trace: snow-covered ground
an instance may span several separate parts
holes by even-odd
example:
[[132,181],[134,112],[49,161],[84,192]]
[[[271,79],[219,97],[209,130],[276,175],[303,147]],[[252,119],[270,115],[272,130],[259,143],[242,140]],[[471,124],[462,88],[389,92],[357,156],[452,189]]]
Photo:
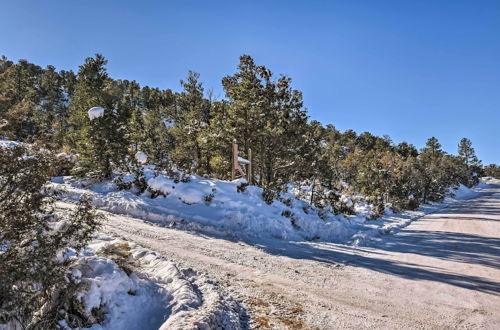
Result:
[[[84,283],[83,289],[77,294],[77,298],[82,304],[86,313],[90,315],[93,309],[100,309],[104,314],[104,320],[87,329],[97,330],[112,329],[175,329],[198,328],[241,328],[241,319],[244,312],[243,308],[220,288],[205,277],[192,270],[182,272],[171,262],[150,251],[130,242],[126,242],[101,233],[97,235],[85,250],[78,253],[74,251],[66,251],[65,256],[74,262],[68,278],[76,283]],[[63,328],[71,329],[66,322],[59,322]],[[69,205],[58,204],[63,207],[73,207]],[[117,254],[121,261],[117,261]]]
[[[145,167],[145,177],[148,185],[158,196],[152,199],[150,190],[140,194],[133,190],[119,190],[116,184],[111,181],[95,184],[80,181],[71,177],[57,177],[53,179],[53,186],[61,192],[60,198],[70,201],[78,200],[84,194],[92,195],[95,206],[114,213],[132,216],[158,225],[193,231],[214,236],[236,238],[252,242],[264,239],[276,239],[298,241],[322,241],[353,244],[359,245],[406,226],[414,220],[426,214],[431,213],[457,200],[471,198],[477,194],[476,190],[461,186],[456,189],[450,189],[450,196],[442,203],[424,205],[414,211],[406,211],[395,214],[387,207],[385,217],[375,220],[367,220],[371,206],[361,203],[355,205],[356,215],[350,216],[328,214],[327,216],[320,217],[316,208],[290,194],[283,194],[270,205],[262,200],[262,189],[254,186],[250,186],[238,193],[238,188],[242,183],[241,179],[233,182],[202,178],[191,174],[188,181],[169,178],[162,174],[156,175],[152,167]],[[124,181],[131,181],[133,176],[125,176]]]
[[[104,320],[89,329],[168,329],[207,328],[236,329],[248,326],[247,312],[237,299],[248,296],[243,303],[263,318],[256,323],[266,324],[268,315],[276,313],[284,324],[296,319],[292,315],[305,312],[292,304],[283,308],[278,294],[265,290],[263,295],[251,295],[253,288],[267,288],[268,282],[277,283],[280,290],[292,286],[302,294],[309,291],[305,285],[320,268],[324,271],[319,279],[325,280],[333,275],[332,267],[341,269],[343,265],[327,262],[331,256],[347,264],[341,257],[351,247],[328,243],[330,242],[366,245],[382,240],[385,235],[396,232],[424,215],[438,211],[456,202],[474,197],[489,184],[498,184],[497,180],[486,178],[474,190],[462,186],[452,190],[444,202],[421,206],[418,210],[393,213],[387,207],[385,216],[376,220],[366,220],[370,210],[369,204],[357,203],[355,216],[318,216],[318,210],[291,194],[284,194],[270,205],[263,201],[261,188],[253,186],[243,187],[241,180],[233,182],[208,179],[193,175],[187,180],[175,180],[162,174],[156,175],[153,167],[144,167],[146,181],[150,191],[139,194],[134,190],[119,190],[117,185],[111,181],[95,184],[70,177],[54,177],[51,185],[59,191],[61,200],[73,202],[85,194],[92,195],[95,205],[105,210],[130,217],[114,218],[106,230],[107,234],[99,233],[83,252],[67,251],[67,257],[73,259],[74,265],[69,277],[73,281],[87,284],[78,296],[87,313],[98,307],[104,314]],[[230,279],[235,274],[241,277],[236,299],[218,283],[228,287],[235,284]],[[110,252],[118,249],[126,254],[125,266],[111,257]],[[205,234],[198,237],[184,232],[155,227],[151,224]],[[184,243],[166,242],[168,233],[172,239],[181,237],[192,241]],[[73,208],[72,203],[58,202],[58,209]],[[270,300],[277,304],[277,310],[267,307]],[[140,153],[135,159],[141,163],[146,160]],[[294,262],[301,259],[308,260],[298,267]],[[233,241],[235,238],[252,244],[248,245]],[[132,182],[133,176],[124,177],[124,182]],[[12,148],[14,142],[7,141],[4,146]],[[217,282],[211,282],[215,268]],[[303,280],[283,280],[283,274],[290,278]],[[231,240],[213,240],[214,236]],[[266,273],[269,269],[275,271],[272,276]],[[293,260],[283,263],[284,256]],[[154,252],[140,246],[150,247]]]
[[470,200],[451,202],[435,212],[413,222],[393,235],[381,235],[372,239],[381,239],[376,243],[358,247],[328,242],[289,241],[271,238],[252,243],[215,237],[185,230],[174,230],[132,217],[105,212],[106,219],[102,232],[143,246],[174,262],[184,275],[190,268],[208,277],[242,302],[248,312],[248,327],[253,328],[276,329],[327,329],[336,328],[359,329],[387,328],[396,329],[437,329],[446,328],[499,329],[500,321],[497,311],[500,291],[498,260],[500,193],[500,181],[491,181],[490,187],[482,185],[477,196]]

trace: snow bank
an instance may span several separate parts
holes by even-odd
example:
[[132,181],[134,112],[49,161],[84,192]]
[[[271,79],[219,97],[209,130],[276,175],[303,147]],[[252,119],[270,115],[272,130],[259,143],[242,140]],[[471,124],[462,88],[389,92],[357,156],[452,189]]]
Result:
[[[103,234],[99,234],[81,254],[69,249],[65,254],[72,261],[73,267],[68,276],[71,281],[84,284],[81,291],[77,293],[77,299],[82,302],[85,311],[90,314],[92,310],[99,309],[104,313],[104,322],[85,329],[97,330],[125,329],[179,329],[192,328],[193,324],[201,328],[239,328],[239,317],[242,307],[236,302],[221,292],[221,288],[215,286],[206,278],[190,269],[188,277],[172,263],[160,257],[155,253],[132,243],[127,243]],[[114,261],[106,256],[106,249],[126,246],[130,250],[129,263],[134,266],[134,272],[129,275]],[[65,321],[59,324],[66,329],[71,329]]]
[[[422,204],[417,210],[406,210],[399,213],[393,213],[390,209],[386,208],[384,217],[378,219],[373,221],[367,221],[362,224],[362,228],[351,238],[350,243],[354,245],[366,245],[379,240],[385,235],[395,233],[409,225],[414,221],[428,214],[433,213],[458,201],[472,198],[478,195],[482,189],[486,187],[484,178],[477,187],[472,189],[462,185],[453,188],[449,188],[445,200],[441,203]],[[361,204],[356,206],[356,210],[364,213],[369,206]]]
[[104,113],[105,109],[101,107],[92,107],[92,108],[88,110],[88,115],[90,120],[91,120],[104,116]]
[[[153,167],[145,166],[145,175],[149,188],[161,194],[156,198],[150,198],[150,191],[139,195],[132,191],[120,190],[110,181],[84,188],[79,181],[70,177],[53,179],[53,185],[63,193],[60,197],[76,201],[82,194],[91,193],[96,205],[112,212],[129,215],[162,225],[208,233],[233,237],[235,236],[247,239],[268,238],[275,238],[291,240],[302,240],[321,239],[331,241],[344,241],[352,234],[349,222],[342,216],[335,217],[331,215],[324,220],[319,217],[316,209],[312,208],[304,201],[299,200],[290,194],[284,194],[281,201],[277,200],[269,206],[262,200],[262,189],[254,186],[249,186],[241,192],[237,192],[240,181],[233,182],[207,179],[194,175],[189,176],[189,182],[184,182],[170,178],[162,174],[155,176]],[[131,181],[126,176],[123,181]]]
[[478,186],[480,188],[487,188],[489,184],[494,185],[500,185],[500,179],[496,179],[492,177],[485,177],[481,178],[481,181]]
[[102,308],[105,314],[105,322],[101,325],[94,325],[89,329],[157,329],[163,324],[164,318],[168,316],[168,303],[171,297],[168,291],[147,279],[141,279],[135,274],[127,275],[114,261],[103,257],[93,256],[82,259],[81,279],[78,278],[78,272],[75,278],[90,286],[88,291],[81,292],[77,297],[81,300],[87,313],[91,312],[95,308]]
[[454,199],[458,200],[462,200],[471,198],[477,195],[477,191],[473,189],[471,189],[461,184],[457,187],[451,188],[448,189],[447,199],[450,200],[454,200]]
[[[262,200],[262,189],[254,186],[249,186],[238,192],[242,182],[237,180],[235,182],[207,179],[194,175],[189,176],[188,183],[170,178],[163,174],[155,175],[153,166],[145,166],[145,176],[149,188],[159,197],[151,199],[151,192],[147,191],[139,195],[133,191],[118,190],[115,184],[107,182],[84,188],[79,181],[69,177],[54,180],[56,188],[63,192],[62,198],[77,199],[84,193],[92,193],[96,205],[114,213],[123,214],[138,218],[161,225],[210,234],[236,237],[250,241],[272,238],[288,240],[317,240],[342,243],[361,244],[366,240],[399,230],[420,217],[458,199],[463,199],[473,197],[477,192],[462,186],[453,190],[449,197],[442,204],[422,205],[417,211],[406,211],[395,214],[387,207],[383,218],[375,220],[365,220],[371,211],[371,206],[365,203],[355,202],[356,216],[335,216],[331,213],[319,215],[316,208],[290,194],[283,194],[269,206]],[[352,196],[341,195],[346,204],[352,203]],[[123,181],[131,181],[131,177],[125,177]]]

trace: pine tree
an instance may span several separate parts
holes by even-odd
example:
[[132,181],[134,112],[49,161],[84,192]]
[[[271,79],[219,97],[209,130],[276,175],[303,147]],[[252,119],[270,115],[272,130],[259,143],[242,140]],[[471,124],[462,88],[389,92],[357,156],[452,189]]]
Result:
[[462,138],[458,146],[458,153],[459,157],[463,160],[464,164],[469,168],[472,166],[480,166],[481,162],[478,159],[475,153],[475,151],[470,140],[467,138]]
[[174,145],[174,139],[171,126],[174,121],[173,117],[167,110],[171,108],[174,101],[174,97],[171,90],[150,89],[148,86],[142,89],[142,95],[144,110],[144,115],[143,113],[145,139],[143,143],[144,152],[148,155],[148,159],[159,168],[169,170],[172,168],[172,161],[171,156]]
[[58,161],[50,152],[34,150],[21,145],[13,148],[0,148],[0,222],[0,328],[6,322],[13,320],[24,329],[56,329],[62,316],[60,312],[66,302],[63,298],[69,296],[67,289],[73,284],[67,281],[67,273],[70,268],[71,259],[61,260],[58,256],[63,254],[67,248],[78,250],[84,247],[93,236],[99,224],[100,217],[95,214],[88,199],[83,199],[72,214],[67,216],[63,225],[56,225],[55,220],[60,216],[53,213],[54,196],[45,185],[57,173]]
[[204,98],[204,89],[199,79],[199,74],[189,70],[187,81],[181,80],[182,92],[176,95],[174,109],[174,126],[172,130],[175,140],[175,148],[173,151],[172,157],[181,169],[191,172],[197,172],[201,174],[210,172],[210,162],[209,155],[206,151],[206,140],[201,137],[202,132],[209,125],[210,117],[210,104],[208,100]]
[[300,154],[305,146],[306,142],[304,138],[307,127],[307,113],[302,108],[302,94],[298,91],[291,88],[291,79],[285,76],[280,76],[277,80],[273,80],[271,71],[263,66],[256,66],[252,58],[246,54],[240,57],[239,71],[235,74],[224,78],[223,84],[229,103],[227,118],[225,125],[227,134],[239,142],[242,157],[247,157],[250,148],[252,148],[254,174],[256,175],[258,184],[267,189],[282,190],[292,177],[299,163]]
[[[67,143],[78,152],[80,163],[79,173],[87,174],[100,180],[111,177],[114,166],[118,166],[124,161],[128,145],[125,139],[123,126],[126,119],[113,107],[116,103],[112,96],[106,90],[106,85],[108,78],[105,67],[107,62],[102,55],[98,54],[93,58],[87,58],[78,73],[78,80],[72,102],[69,111],[69,121],[71,128]],[[94,107],[101,107],[105,109],[103,116],[91,120],[88,115],[88,110]]]
[[484,175],[488,177],[492,177],[498,179],[500,179],[500,166],[495,164],[488,164],[484,169]]
[[422,168],[424,181],[423,188],[423,202],[432,201],[439,201],[444,198],[445,188],[442,184],[443,178],[443,171],[441,167],[441,163],[444,153],[441,148],[441,145],[435,137],[430,137],[426,143],[426,147],[422,149],[419,158]]
[[65,132],[66,122],[67,107],[65,103],[65,98],[63,92],[62,79],[56,71],[54,67],[49,65],[41,74],[39,87],[40,103],[34,116],[34,119],[37,124],[40,138],[45,142],[49,142],[59,146],[62,144],[62,137]]
[[227,125],[228,121],[228,114],[229,104],[225,99],[221,101],[210,101],[211,110],[210,111],[210,125],[201,131],[199,137],[203,143],[204,150],[207,154],[209,160],[210,174],[215,177],[221,179],[230,179],[231,167],[231,156],[230,147],[233,140],[234,139]]
[[462,181],[463,184],[470,187],[478,183],[478,175],[481,171],[482,164],[478,159],[475,153],[475,151],[470,140],[467,138],[462,138],[458,146],[458,156],[461,160],[465,168],[465,176]]
[[36,107],[39,103],[39,94],[37,90],[41,68],[24,60],[20,60],[17,64],[9,65],[6,63],[1,66],[6,67],[0,77],[0,114],[6,122],[1,126],[2,131],[1,134],[13,139],[20,140],[33,141],[36,137],[38,132],[36,124],[33,119]]

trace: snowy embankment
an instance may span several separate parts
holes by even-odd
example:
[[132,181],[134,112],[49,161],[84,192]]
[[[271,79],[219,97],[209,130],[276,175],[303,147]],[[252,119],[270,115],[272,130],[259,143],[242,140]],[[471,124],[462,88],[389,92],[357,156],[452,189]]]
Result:
[[[150,190],[138,195],[134,190],[119,190],[116,184],[110,181],[96,184],[85,183],[70,177],[58,177],[53,180],[54,187],[62,193],[61,198],[69,201],[77,200],[84,194],[91,194],[96,206],[111,212],[139,218],[149,222],[164,226],[195,231],[207,234],[254,241],[261,239],[306,240],[317,240],[342,243],[361,244],[365,241],[397,230],[408,225],[412,221],[447,205],[458,199],[465,199],[474,196],[477,192],[463,186],[449,191],[456,197],[448,197],[443,203],[424,205],[414,211],[406,211],[395,214],[387,207],[385,217],[375,220],[366,220],[371,210],[369,205],[362,203],[355,204],[356,215],[348,216],[328,214],[320,217],[316,208],[290,194],[283,194],[270,205],[262,200],[262,189],[250,185],[241,192],[241,181],[231,182],[204,178],[194,175],[189,176],[188,182],[171,179],[162,174],[155,175],[152,167],[145,167],[145,178]],[[123,179],[130,182],[133,178],[130,176]],[[151,191],[155,192],[156,198],[151,198]]]
[[356,245],[365,245],[372,241],[377,241],[383,236],[389,234],[393,234],[407,226],[414,221],[428,214],[433,213],[454,203],[461,200],[466,200],[474,197],[478,195],[482,188],[487,187],[487,182],[483,180],[479,185],[471,189],[463,185],[455,188],[450,188],[444,201],[440,203],[423,204],[416,210],[407,210],[397,213],[392,212],[389,208],[386,208],[384,217],[370,221],[365,221],[361,223],[362,228],[356,233],[352,237],[349,243]]
[[[84,289],[77,293],[77,297],[87,315],[102,315],[102,320],[96,319],[96,323],[89,328],[93,330],[116,329],[176,329],[199,328],[239,328],[242,309],[237,302],[224,295],[219,288],[204,277],[191,270],[183,273],[172,263],[159,257],[156,253],[142,248],[132,243],[127,243],[100,233],[83,252],[67,251],[65,257],[72,261],[73,266],[69,276],[73,282],[83,284]],[[62,328],[71,329],[66,322],[60,322]]]

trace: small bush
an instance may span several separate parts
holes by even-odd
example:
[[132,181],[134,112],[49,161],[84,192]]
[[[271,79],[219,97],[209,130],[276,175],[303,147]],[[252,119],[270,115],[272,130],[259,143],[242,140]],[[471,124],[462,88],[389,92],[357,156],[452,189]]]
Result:
[[[55,329],[57,322],[63,318],[59,313],[60,307],[68,302],[60,297],[70,297],[75,288],[65,278],[71,262],[57,257],[67,248],[78,250],[87,244],[100,224],[101,216],[97,215],[91,205],[89,197],[83,197],[72,213],[64,216],[55,216],[53,194],[44,186],[57,170],[56,159],[51,153],[30,150],[21,146],[11,148],[0,148],[0,232],[0,323],[7,323],[16,320],[23,328],[34,329]],[[61,222],[55,226],[56,220]]]
[[237,191],[238,193],[242,193],[242,192],[246,191],[246,190],[249,185],[249,183],[247,182],[240,182],[237,186]]
[[384,216],[385,212],[385,206],[381,197],[377,197],[372,199],[372,209],[368,217],[369,220],[374,220]]
[[262,198],[267,204],[271,205],[276,197],[277,197],[277,193],[274,191],[270,189],[264,189],[262,193]]
[[138,195],[143,193],[148,187],[148,185],[145,177],[142,168],[141,169],[134,171],[134,179],[133,184],[135,189],[137,189],[137,193]]
[[159,196],[167,197],[167,194],[166,194],[159,190],[153,189],[150,187],[148,187],[147,190],[150,195],[150,198],[153,199],[157,198]]
[[127,182],[123,180],[123,176],[122,178],[121,176],[114,179],[114,182],[119,190],[129,190],[132,188],[133,182],[129,181],[127,181]]
[[291,198],[285,198],[280,196],[279,200],[285,205],[289,207],[291,207],[293,203]]
[[215,196],[212,192],[211,194],[209,194],[203,197],[203,199],[206,204],[210,204]]

